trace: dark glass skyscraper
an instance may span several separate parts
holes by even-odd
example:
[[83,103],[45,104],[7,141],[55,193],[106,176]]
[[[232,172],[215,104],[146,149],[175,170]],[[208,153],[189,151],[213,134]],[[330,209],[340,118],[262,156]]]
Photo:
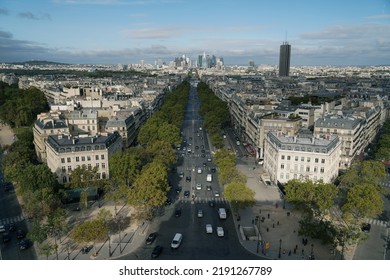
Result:
[[279,76],[289,76],[290,65],[291,49],[291,45],[287,44],[289,43],[285,41],[280,47],[279,67]]

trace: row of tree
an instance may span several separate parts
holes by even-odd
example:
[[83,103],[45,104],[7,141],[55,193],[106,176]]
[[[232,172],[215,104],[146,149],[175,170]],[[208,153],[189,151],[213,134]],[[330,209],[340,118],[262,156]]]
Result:
[[204,117],[204,122],[203,127],[207,129],[212,145],[218,148],[223,147],[223,140],[222,136],[223,132],[223,128],[230,124],[230,115],[227,103],[219,99],[209,87],[205,82],[199,82],[197,89],[201,104],[199,114]]
[[339,177],[339,186],[321,181],[310,181],[291,180],[285,185],[286,200],[293,203],[305,213],[300,223],[299,235],[320,239],[327,244],[339,245],[343,247],[348,242],[349,244],[358,242],[364,236],[361,231],[361,227],[365,218],[372,218],[382,213],[384,205],[383,201],[383,197],[385,190],[381,185],[382,180],[386,177],[384,166],[380,161],[358,161],[353,164],[346,173]]
[[384,124],[381,130],[381,134],[378,141],[377,145],[375,147],[375,159],[380,161],[389,162],[390,162],[390,120],[389,118]]
[[0,119],[3,123],[7,124],[13,128],[16,127],[29,126],[33,123],[36,118],[37,114],[49,110],[49,106],[47,102],[46,98],[43,92],[33,86],[28,89],[20,89],[16,86],[7,86],[9,85],[0,81]]

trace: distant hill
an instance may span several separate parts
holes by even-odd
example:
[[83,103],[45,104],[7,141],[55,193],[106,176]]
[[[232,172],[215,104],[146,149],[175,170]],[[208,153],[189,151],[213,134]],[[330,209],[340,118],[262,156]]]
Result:
[[67,65],[67,63],[62,63],[49,61],[41,60],[29,60],[31,61],[19,62],[15,62],[11,64],[21,64],[38,65]]

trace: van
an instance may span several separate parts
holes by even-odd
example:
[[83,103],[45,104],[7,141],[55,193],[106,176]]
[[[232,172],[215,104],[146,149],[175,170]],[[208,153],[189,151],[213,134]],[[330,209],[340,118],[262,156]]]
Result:
[[208,182],[212,182],[212,174],[207,174],[206,182],[207,181]]
[[225,219],[227,218],[226,213],[226,212],[225,208],[219,208],[218,213],[220,219]]
[[171,243],[171,248],[174,248],[175,249],[179,247],[181,243],[182,239],[182,234],[180,233],[176,233]]

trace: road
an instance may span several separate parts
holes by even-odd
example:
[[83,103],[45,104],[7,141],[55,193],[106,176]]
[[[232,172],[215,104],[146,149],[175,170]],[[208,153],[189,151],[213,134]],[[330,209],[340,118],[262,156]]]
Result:
[[[198,113],[200,104],[195,87],[190,89],[189,100],[182,127],[183,142],[178,153],[179,159],[176,172],[170,176],[170,184],[173,186],[169,196],[174,203],[162,209],[161,216],[149,226],[148,232],[158,232],[156,241],[151,245],[142,245],[133,253],[120,259],[150,259],[151,252],[156,245],[160,245],[165,249],[159,258],[164,260],[189,259],[260,259],[244,249],[238,239],[234,223],[231,215],[225,220],[220,220],[218,214],[218,207],[226,208],[230,214],[230,207],[222,195],[222,190],[218,183],[218,174],[212,172],[211,168],[215,167],[212,161],[212,154],[206,131],[202,127],[202,120]],[[171,249],[170,245],[175,233],[183,233],[183,240],[179,249]],[[223,226],[225,237],[217,237],[216,226]],[[213,228],[213,234],[206,234],[205,224],[211,224]],[[206,174],[213,174],[212,182],[206,182]],[[175,217],[175,209],[181,209],[181,216]],[[178,185],[182,187],[181,193],[177,194],[175,189]],[[203,210],[203,217],[197,217],[198,210]],[[189,197],[184,197],[185,190],[190,192]],[[216,203],[213,207],[209,205],[210,200]],[[180,172],[184,173],[183,179],[178,176]],[[195,188],[198,183],[202,185],[201,189]],[[186,181],[186,176],[191,176],[191,181]],[[211,186],[212,190],[206,190],[207,185]],[[219,196],[214,195],[217,190]],[[199,168],[202,173],[197,173]]]

